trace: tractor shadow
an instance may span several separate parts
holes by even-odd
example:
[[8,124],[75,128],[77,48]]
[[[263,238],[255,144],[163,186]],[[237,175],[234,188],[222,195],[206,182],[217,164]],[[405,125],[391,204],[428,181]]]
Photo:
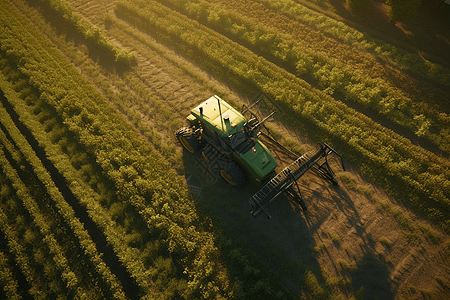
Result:
[[[345,189],[335,186],[311,173],[303,180],[299,180],[300,189],[308,207],[304,212],[297,201],[283,195],[269,205],[268,209],[272,217],[268,219],[263,213],[256,218],[251,215],[248,200],[258,191],[258,187],[248,184],[239,190],[228,185],[215,168],[206,164],[204,159],[185,152],[183,156],[186,180],[200,216],[212,219],[216,227],[236,244],[249,251],[261,265],[276,272],[284,286],[297,298],[307,292],[314,296],[314,291],[321,288],[327,296],[332,296],[337,285],[338,291],[346,296],[356,295],[366,299],[377,297],[381,299],[393,299],[392,287],[389,279],[390,267],[375,250],[376,242],[366,230],[366,226],[351,197]],[[351,267],[343,267],[336,255],[346,253],[340,240],[330,243],[330,232],[334,230],[333,226],[337,226],[334,221],[335,215],[344,220],[348,231],[353,231],[355,235],[355,243],[360,248],[358,257],[348,258]],[[319,287],[309,286],[306,274],[313,274]],[[341,279],[338,283],[330,283],[329,274]]]

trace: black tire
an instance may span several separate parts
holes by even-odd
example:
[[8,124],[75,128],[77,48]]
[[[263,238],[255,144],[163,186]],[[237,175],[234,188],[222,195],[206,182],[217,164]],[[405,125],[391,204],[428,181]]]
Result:
[[221,157],[218,161],[219,172],[222,178],[226,181],[231,185],[237,188],[244,186],[246,182],[246,178],[245,174],[241,168],[236,162],[229,159],[225,157]]
[[185,149],[189,152],[194,154],[198,154],[202,152],[201,151],[203,147],[200,142],[198,135],[194,132],[193,128],[187,127],[182,127],[176,132],[176,136],[178,140],[183,147]]

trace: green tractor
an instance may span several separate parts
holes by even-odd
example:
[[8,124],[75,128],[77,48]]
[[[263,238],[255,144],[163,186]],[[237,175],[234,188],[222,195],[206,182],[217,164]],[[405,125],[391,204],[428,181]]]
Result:
[[[177,138],[186,150],[194,154],[204,153],[208,158],[217,160],[220,175],[232,186],[241,187],[249,180],[258,185],[262,185],[273,177],[277,163],[268,149],[258,138],[259,128],[271,117],[273,113],[260,122],[254,113],[244,105],[242,112],[239,112],[219,97],[214,95],[193,109],[187,119],[190,126],[181,128],[176,133]],[[248,111],[252,117],[248,120],[242,115]]]
[[[345,169],[342,157],[333,149],[325,143],[321,143],[316,151],[299,156],[291,163],[277,174],[275,170],[277,163],[269,150],[262,142],[260,138],[265,137],[272,145],[276,145],[284,150],[289,151],[270,136],[260,131],[264,124],[275,112],[260,121],[255,113],[251,110],[259,101],[248,107],[244,104],[240,113],[219,97],[214,95],[193,109],[187,119],[190,127],[180,128],[176,133],[178,140],[186,150],[194,154],[202,154],[206,156],[211,165],[217,166],[220,174],[230,185],[241,188],[249,180],[258,186],[259,190],[249,200],[251,214],[256,217],[263,212],[270,218],[270,214],[265,208],[282,194],[284,194],[297,200],[303,210],[308,210],[296,181],[309,170],[313,170],[318,175],[335,184],[338,183],[328,161],[328,155],[335,154],[340,158],[344,171]],[[248,120],[244,117],[244,113],[250,116]]]

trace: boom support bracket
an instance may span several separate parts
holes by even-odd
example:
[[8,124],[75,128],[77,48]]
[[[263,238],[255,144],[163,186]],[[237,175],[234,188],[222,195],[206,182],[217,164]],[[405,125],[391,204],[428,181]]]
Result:
[[269,181],[256,193],[248,200],[251,208],[250,212],[255,217],[264,212],[268,218],[272,218],[267,210],[267,206],[283,193],[296,199],[299,203],[303,210],[307,210],[307,206],[302,196],[297,180],[309,170],[312,169],[319,175],[336,185],[337,181],[334,173],[329,164],[328,155],[335,154],[340,158],[343,170],[345,170],[344,162],[340,154],[325,143],[319,143],[320,148],[312,156],[306,154],[298,158]]

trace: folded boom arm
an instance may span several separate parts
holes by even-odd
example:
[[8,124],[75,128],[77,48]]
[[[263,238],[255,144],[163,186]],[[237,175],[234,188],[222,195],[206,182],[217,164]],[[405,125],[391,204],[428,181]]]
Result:
[[310,157],[306,154],[300,157],[284,169],[263,186],[259,191],[250,198],[249,203],[251,207],[251,214],[256,217],[263,212],[270,218],[271,217],[267,210],[267,206],[283,193],[285,193],[297,199],[303,210],[308,209],[301,195],[297,182],[298,179],[311,168],[326,179],[330,180],[333,184],[337,184],[334,173],[331,168],[328,162],[328,155],[335,154],[339,157],[343,168],[345,170],[344,164],[341,155],[325,143],[320,143],[320,149]]

